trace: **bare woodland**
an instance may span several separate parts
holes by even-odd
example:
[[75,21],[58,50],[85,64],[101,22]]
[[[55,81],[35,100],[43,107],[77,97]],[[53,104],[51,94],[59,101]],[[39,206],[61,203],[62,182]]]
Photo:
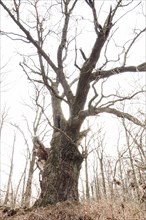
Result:
[[[11,158],[8,178],[5,188],[1,188],[1,205],[9,206],[14,209],[18,207],[40,207],[67,201],[95,202],[112,201],[111,205],[120,202],[123,219],[127,219],[124,210],[126,202],[135,201],[140,210],[146,203],[146,149],[145,128],[146,124],[145,113],[145,84],[146,64],[144,54],[144,47],[141,43],[146,31],[146,27],[135,23],[128,34],[128,29],[124,29],[122,22],[126,17],[135,12],[141,19],[145,20],[144,1],[126,1],[120,0],[112,1],[78,0],[52,0],[48,1],[34,0],[19,0],[5,1],[0,0],[1,7],[10,22],[15,25],[16,31],[11,28],[5,28],[0,31],[2,38],[7,38],[11,41],[19,41],[25,51],[20,50],[18,64],[31,86],[33,93],[30,97],[29,103],[24,103],[25,107],[30,109],[33,114],[33,120],[23,115],[26,128],[10,120],[7,108],[2,108],[0,129],[1,139],[3,135],[3,129],[8,126],[15,130],[13,141],[11,145]],[[16,140],[19,135],[25,144],[25,165],[22,169],[22,174],[14,191],[12,178],[15,165],[14,159]],[[105,126],[112,120],[119,124],[118,130],[110,132],[110,139],[116,141],[114,155],[108,153],[111,147],[106,138]],[[137,211],[138,216],[145,216],[145,211]],[[37,172],[37,187],[34,183],[34,176]],[[133,61],[132,55],[137,57],[138,62]],[[36,187],[35,197],[32,192],[34,187]],[[120,34],[124,32],[127,38]],[[112,213],[112,219],[116,219]]]

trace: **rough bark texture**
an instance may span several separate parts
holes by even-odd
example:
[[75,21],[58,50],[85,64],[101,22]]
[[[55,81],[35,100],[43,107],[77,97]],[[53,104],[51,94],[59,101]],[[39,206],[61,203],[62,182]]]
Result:
[[56,132],[52,140],[51,147],[51,152],[49,157],[46,163],[45,169],[43,175],[41,187],[41,193],[40,198],[36,201],[35,205],[40,206],[44,206],[48,204],[52,204],[63,201],[68,200],[78,200],[78,180],[82,162],[83,161],[83,157],[82,156],[75,145],[65,138],[63,134],[59,132]]

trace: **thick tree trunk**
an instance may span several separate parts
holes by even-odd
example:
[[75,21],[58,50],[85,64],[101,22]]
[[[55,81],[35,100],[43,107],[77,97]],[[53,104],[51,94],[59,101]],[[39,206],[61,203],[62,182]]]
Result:
[[46,164],[43,175],[41,186],[41,191],[40,198],[36,201],[35,206],[44,206],[48,204],[52,204],[63,201],[68,200],[77,200],[79,199],[78,190],[78,182],[81,166],[83,159],[83,158],[77,147],[66,138],[63,134],[59,132],[55,132],[54,136],[51,143],[51,152],[47,161]]

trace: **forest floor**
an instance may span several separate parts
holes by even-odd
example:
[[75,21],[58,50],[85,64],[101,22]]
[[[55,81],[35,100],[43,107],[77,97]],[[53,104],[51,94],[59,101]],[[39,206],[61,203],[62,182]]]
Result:
[[125,203],[106,200],[101,200],[97,202],[88,202],[80,203],[67,201],[62,203],[58,203],[55,205],[49,205],[45,207],[38,208],[32,209],[21,209],[23,208],[16,209],[12,209],[8,210],[5,208],[1,206],[0,209],[0,220],[146,220],[146,211],[144,211],[144,207],[133,201],[129,202],[123,202]]

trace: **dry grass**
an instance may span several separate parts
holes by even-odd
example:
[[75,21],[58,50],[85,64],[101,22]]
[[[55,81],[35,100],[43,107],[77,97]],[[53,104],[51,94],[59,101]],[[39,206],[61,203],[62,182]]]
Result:
[[21,209],[20,208],[14,216],[8,216],[8,213],[2,213],[2,208],[1,206],[0,215],[0,219],[2,220],[6,219],[11,220],[146,220],[146,217],[144,212],[141,206],[133,202],[127,202],[123,203],[119,202],[114,202],[114,203],[110,200],[101,200],[98,202],[92,202],[78,203],[66,201],[66,202],[55,204],[57,205],[51,205],[47,206],[47,207],[34,209],[30,211]]

